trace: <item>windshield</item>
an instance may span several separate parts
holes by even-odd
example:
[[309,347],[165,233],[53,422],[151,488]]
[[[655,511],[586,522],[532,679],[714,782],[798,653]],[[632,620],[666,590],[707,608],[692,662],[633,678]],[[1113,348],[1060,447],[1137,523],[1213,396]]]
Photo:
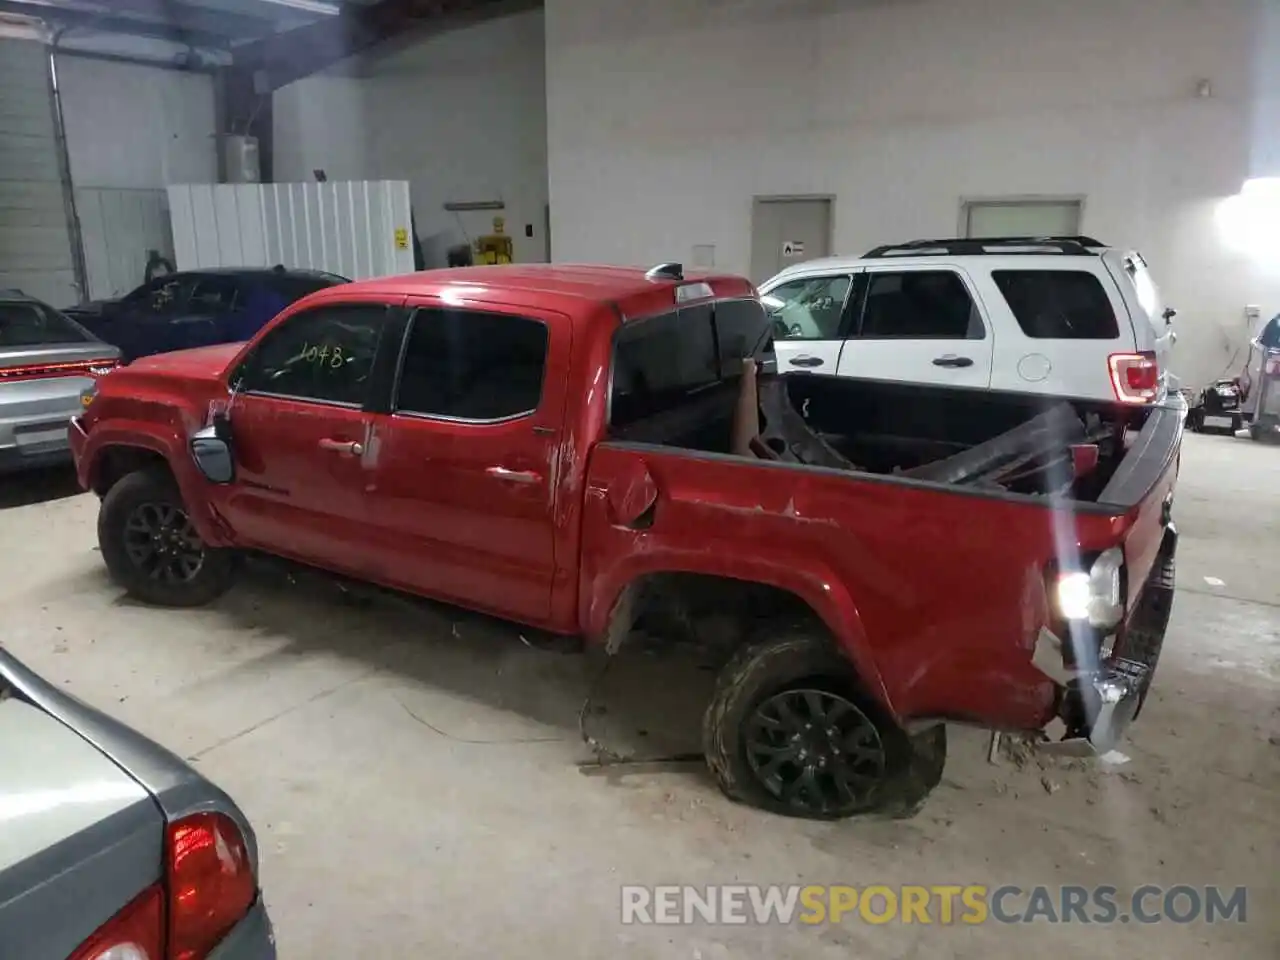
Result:
[[93,339],[87,332],[63,315],[43,305],[27,301],[0,302],[0,347],[26,347],[53,344],[84,343]]

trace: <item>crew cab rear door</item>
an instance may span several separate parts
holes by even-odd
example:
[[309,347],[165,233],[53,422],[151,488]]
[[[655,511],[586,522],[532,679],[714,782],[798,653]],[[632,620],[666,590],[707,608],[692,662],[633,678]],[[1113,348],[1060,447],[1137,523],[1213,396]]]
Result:
[[846,309],[852,316],[843,324],[847,334],[840,353],[838,375],[846,377],[978,388],[988,388],[991,379],[995,332],[986,321],[980,302],[965,272],[951,266],[886,264],[867,268],[860,297],[849,301]]
[[388,418],[380,429],[376,489],[369,502],[369,521],[382,563],[378,579],[404,589],[535,624],[549,618],[554,573],[555,492],[569,365],[571,333],[567,317],[548,311],[532,311],[487,303],[473,308],[424,298],[407,304],[412,312]]

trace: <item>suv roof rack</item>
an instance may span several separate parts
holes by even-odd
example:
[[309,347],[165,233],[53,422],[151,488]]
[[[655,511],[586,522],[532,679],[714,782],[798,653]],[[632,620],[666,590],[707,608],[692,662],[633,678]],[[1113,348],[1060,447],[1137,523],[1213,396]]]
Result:
[[924,239],[880,246],[864,254],[864,259],[916,255],[978,255],[1041,254],[1048,252],[1077,256],[1096,256],[1095,248],[1106,247],[1102,242],[1087,236],[1010,236],[1006,237],[976,238]]

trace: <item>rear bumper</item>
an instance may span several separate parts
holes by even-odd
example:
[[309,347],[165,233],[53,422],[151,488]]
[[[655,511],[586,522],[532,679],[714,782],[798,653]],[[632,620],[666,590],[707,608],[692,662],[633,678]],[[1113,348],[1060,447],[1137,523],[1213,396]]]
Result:
[[0,395],[0,473],[65,462],[70,456],[67,428],[69,421],[81,411],[81,391],[94,382],[90,378],[69,377],[53,380],[7,385]]
[[277,954],[273,926],[260,896],[251,911],[208,956],[208,960],[276,960]]
[[[1177,532],[1169,525],[1150,576],[1110,655],[1089,672],[1067,676],[1065,669],[1053,678],[1062,684],[1061,717],[1069,727],[1066,739],[1047,746],[1049,750],[1075,754],[1093,752],[1104,754],[1116,748],[1140,713],[1152,683],[1169,624],[1174,594]],[[1054,637],[1042,635],[1036,651],[1036,664],[1055,662],[1055,666],[1063,664],[1061,646]],[[1042,670],[1053,677],[1054,668]]]

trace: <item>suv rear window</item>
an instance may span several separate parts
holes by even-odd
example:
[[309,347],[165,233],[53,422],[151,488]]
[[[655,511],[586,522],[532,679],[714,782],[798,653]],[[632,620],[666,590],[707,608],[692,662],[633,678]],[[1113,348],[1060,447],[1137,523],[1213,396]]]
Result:
[[1036,339],[1096,340],[1117,338],[1119,334],[1117,319],[1108,297],[1098,278],[1089,272],[1060,270],[993,270],[993,278],[1026,336]]
[[20,301],[0,302],[0,347],[27,347],[40,345],[90,342],[93,338],[79,326],[57,312],[38,303]]

